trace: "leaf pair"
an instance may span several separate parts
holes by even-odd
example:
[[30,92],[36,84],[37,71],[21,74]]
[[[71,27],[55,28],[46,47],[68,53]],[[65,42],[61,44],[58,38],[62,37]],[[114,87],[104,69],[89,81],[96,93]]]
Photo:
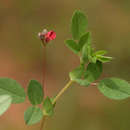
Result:
[[[47,96],[44,100],[44,94],[42,85],[37,81],[35,80],[31,80],[28,86],[28,92],[27,90],[29,100],[30,102],[33,106],[29,107],[26,111],[25,110],[24,117],[26,124],[31,125],[39,122],[43,117],[44,116],[49,116],[53,115],[54,112],[52,103],[50,98],[48,97]],[[44,110],[42,110],[36,105],[40,105],[38,104],[42,104],[43,108],[42,109]]]
[[[71,25],[71,29],[73,40],[66,40],[66,43],[67,47],[71,49],[75,54],[79,54],[83,46],[86,42],[88,39],[89,35],[88,31],[86,34],[87,25],[88,27],[88,22],[86,17],[82,12],[78,11],[76,11],[73,16],[72,18]],[[75,41],[78,40],[78,43]]]
[[89,32],[85,32],[87,31],[88,21],[85,15],[83,15],[85,14],[79,11],[75,11],[75,12],[72,18],[71,25],[71,29],[73,40],[66,40],[66,42],[65,42],[68,48],[72,50],[75,54],[78,54],[81,58],[80,57],[81,64],[86,63],[89,61],[92,49],[91,44],[91,33]]
[[38,122],[42,119],[43,115],[43,113],[41,109],[37,106],[35,105],[41,104],[43,100],[44,95],[42,86],[41,85],[38,81],[34,80],[31,80],[29,83],[27,92],[28,96],[28,98],[30,102],[33,106],[29,107],[26,111],[25,110],[24,117],[26,124],[30,125],[34,124]]

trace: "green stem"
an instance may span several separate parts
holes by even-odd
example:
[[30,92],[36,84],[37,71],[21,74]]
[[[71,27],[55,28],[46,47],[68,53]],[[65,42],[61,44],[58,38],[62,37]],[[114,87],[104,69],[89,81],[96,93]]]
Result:
[[[57,95],[53,101],[52,104],[55,104],[56,102],[59,98],[71,85],[73,81],[70,80],[64,87]],[[42,120],[40,130],[43,130],[47,116],[44,116]]]
[[57,95],[53,101],[52,104],[55,104],[56,102],[59,98],[71,85],[73,81],[71,79],[62,89]]
[[[45,66],[46,68],[46,48],[43,40],[42,42],[44,46],[43,49],[43,88],[45,92],[45,80],[46,70]],[[41,122],[40,130],[43,130],[45,124],[46,116],[44,116]]]

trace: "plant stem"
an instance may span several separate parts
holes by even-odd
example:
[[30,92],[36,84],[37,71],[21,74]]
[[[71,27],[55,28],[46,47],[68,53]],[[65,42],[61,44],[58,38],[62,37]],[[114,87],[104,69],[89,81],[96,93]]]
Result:
[[43,91],[45,91],[45,82],[46,76],[45,78],[46,74],[46,47],[44,45],[43,50]]
[[97,86],[99,84],[95,83],[91,83],[90,86]]
[[[45,46],[43,47],[43,90],[45,92],[45,75],[46,75],[46,47]],[[45,124],[46,116],[44,116],[41,122],[40,130],[43,130]],[[43,44],[44,45],[44,44]]]
[[61,89],[61,90],[57,95],[53,101],[52,104],[55,104],[56,102],[59,98],[71,85],[73,81],[71,80],[64,86],[65,87]]
[[[53,101],[52,104],[55,104],[56,102],[65,91],[70,87],[73,82],[71,79],[61,90],[57,95]],[[46,118],[48,117],[44,116],[46,117],[43,117],[40,130],[43,130],[43,128],[45,124]],[[97,86],[97,83],[91,83],[91,86]]]
[[46,118],[46,116],[44,116],[42,120],[40,130],[43,130],[45,124]]
[[[52,104],[55,104],[56,102],[59,98],[71,85],[73,81],[70,80],[64,87],[57,95],[53,101]],[[40,130],[43,130],[47,116],[44,116],[42,120]]]

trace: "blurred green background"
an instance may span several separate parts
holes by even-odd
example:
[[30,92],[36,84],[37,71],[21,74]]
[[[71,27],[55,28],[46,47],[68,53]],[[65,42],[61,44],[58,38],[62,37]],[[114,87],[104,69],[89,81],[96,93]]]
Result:
[[[64,39],[71,38],[70,29],[70,19],[74,11],[78,9],[83,10],[88,17],[89,23],[88,30],[92,32],[93,40],[93,46],[97,49],[105,49],[109,51],[109,56],[113,56],[114,60],[110,63],[106,63],[104,66],[104,71],[103,76],[114,76],[129,80],[130,78],[130,26],[130,0],[50,0],[0,0],[0,77],[9,77],[18,80],[24,87],[26,91],[29,79],[36,79],[42,82],[43,78],[43,49],[40,41],[37,36],[38,32],[42,31],[43,28],[51,29],[57,32],[57,37],[53,42],[48,45],[46,52],[46,73],[47,71],[46,80],[46,85],[45,87],[46,95],[54,96],[67,82],[69,80],[68,75],[69,72],[78,65],[79,61],[77,57],[64,45]],[[46,128],[45,130],[130,130],[130,99],[119,101],[114,101],[106,98],[94,87],[85,88],[75,84],[59,99],[57,103],[55,116],[47,121]],[[19,105],[12,105],[10,109],[2,116],[0,118],[0,130],[39,130],[40,124],[29,126],[24,125],[23,113],[30,104],[27,102]]]

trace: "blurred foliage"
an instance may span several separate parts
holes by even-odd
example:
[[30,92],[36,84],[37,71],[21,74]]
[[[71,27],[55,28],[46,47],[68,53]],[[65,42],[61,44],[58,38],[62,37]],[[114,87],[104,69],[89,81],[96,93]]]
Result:
[[[20,81],[22,85],[27,86],[27,82],[31,79],[37,79],[42,82],[43,74],[42,75],[43,63],[43,49],[40,41],[37,36],[37,35],[43,28],[52,29],[57,32],[57,37],[47,48],[46,52],[47,62],[46,66],[47,72],[46,83],[47,87],[45,88],[48,95],[53,95],[67,82],[68,76],[68,72],[72,70],[79,62],[76,56],[67,49],[64,44],[64,40],[70,36],[70,32],[69,28],[70,24],[70,19],[74,10],[79,9],[85,12],[88,17],[89,23],[89,29],[92,33],[94,46],[97,50],[99,49],[108,50],[110,56],[115,57],[113,61],[104,66],[104,77],[109,76],[117,76],[129,80],[130,74],[130,43],[129,45],[130,37],[130,1],[128,0],[86,0],[55,0],[51,1],[39,0],[33,0],[29,1],[23,0],[0,0],[0,73],[0,77],[10,77]],[[68,90],[57,103],[55,116],[47,122],[47,130],[69,130],[73,129],[78,130],[130,130],[130,116],[129,111],[130,103],[130,99],[122,101],[113,101],[108,99],[98,92],[97,88],[92,87],[79,89],[78,85],[74,85],[74,87]],[[39,124],[34,126],[28,127],[24,124],[23,113],[29,104],[28,102],[24,104],[17,105],[17,107],[13,107],[0,118],[0,129],[5,130],[34,130],[39,128]]]

